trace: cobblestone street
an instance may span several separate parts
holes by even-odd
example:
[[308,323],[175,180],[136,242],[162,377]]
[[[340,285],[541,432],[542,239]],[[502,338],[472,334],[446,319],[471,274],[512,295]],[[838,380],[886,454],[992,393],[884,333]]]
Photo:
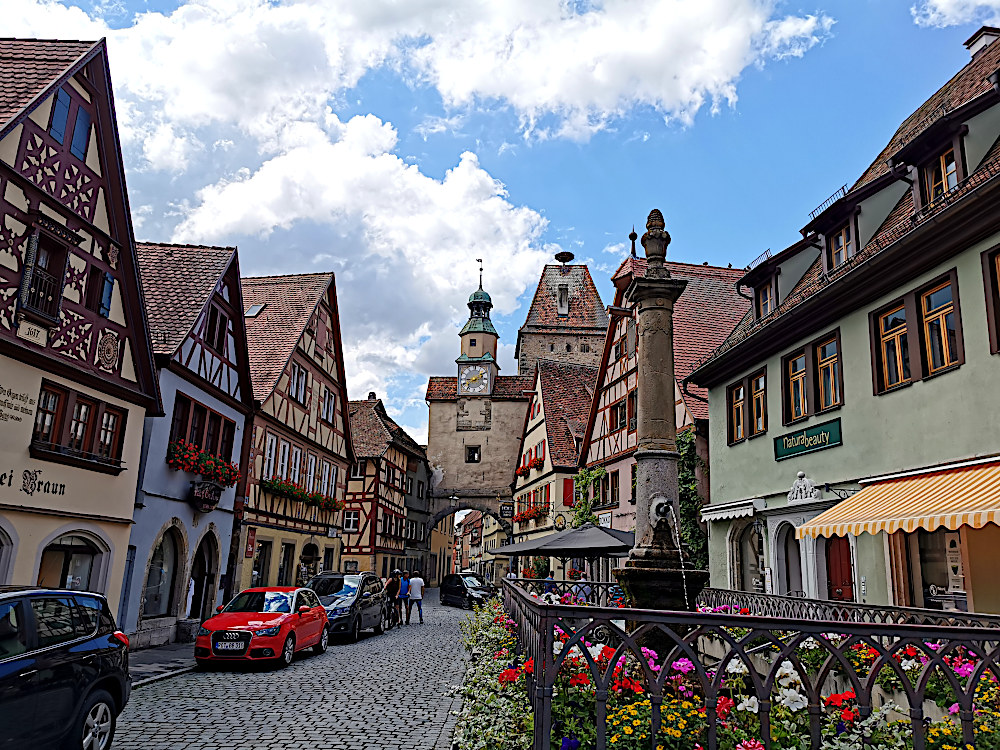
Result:
[[325,655],[298,654],[293,664],[285,670],[254,668],[190,673],[137,688],[119,720],[115,750],[194,748],[225,750],[273,748],[327,748],[338,750],[424,750],[449,748],[458,702],[447,695],[451,686],[459,684],[465,669],[464,652],[460,643],[459,622],[466,616],[461,610],[438,606],[438,590],[427,591],[424,625],[402,626],[380,636],[366,634],[355,644],[334,640]]

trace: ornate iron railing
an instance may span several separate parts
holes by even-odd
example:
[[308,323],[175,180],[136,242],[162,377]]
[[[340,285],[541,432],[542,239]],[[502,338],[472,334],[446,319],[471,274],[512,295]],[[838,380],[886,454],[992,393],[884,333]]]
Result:
[[518,579],[517,583],[530,596],[543,598],[547,603],[555,603],[605,607],[620,607],[626,605],[625,593],[617,583],[582,581],[552,581],[545,579]]
[[59,316],[59,300],[61,295],[60,280],[38,266],[31,269],[30,280],[25,300],[25,306],[37,312],[50,319],[57,320]]
[[1000,633],[994,628],[844,621],[821,621],[725,613],[681,612],[548,604],[528,591],[553,582],[504,580],[503,603],[513,619],[533,712],[533,750],[572,747],[601,750],[641,739],[628,747],[717,750],[724,747],[754,748],[805,747],[874,747],[942,748],[941,732],[951,732],[953,747],[976,746],[997,731],[997,687],[1000,677]]
[[809,213],[810,220],[814,219],[834,203],[847,194],[847,185],[845,184],[836,191],[815,209]]
[[725,608],[738,614],[743,610],[758,616],[807,620],[822,620],[839,622],[916,624],[940,626],[962,626],[992,628],[1000,628],[1000,616],[985,614],[905,607],[886,607],[848,602],[829,601],[710,588],[705,588],[695,600],[699,607],[708,609]]

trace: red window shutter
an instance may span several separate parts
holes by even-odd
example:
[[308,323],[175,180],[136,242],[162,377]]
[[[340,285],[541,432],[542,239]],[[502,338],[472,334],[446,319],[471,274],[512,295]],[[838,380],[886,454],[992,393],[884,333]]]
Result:
[[563,504],[567,507],[573,507],[575,503],[575,497],[574,480],[571,478],[564,478],[563,483]]

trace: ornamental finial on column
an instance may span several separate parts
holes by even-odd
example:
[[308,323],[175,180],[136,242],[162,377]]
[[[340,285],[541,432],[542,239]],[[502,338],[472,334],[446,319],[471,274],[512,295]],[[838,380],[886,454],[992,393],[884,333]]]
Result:
[[649,214],[646,224],[646,231],[640,240],[645,251],[648,263],[647,275],[656,276],[662,273],[669,276],[663,266],[665,260],[667,247],[672,239],[665,228],[665,222],[662,214],[659,210],[654,208]]

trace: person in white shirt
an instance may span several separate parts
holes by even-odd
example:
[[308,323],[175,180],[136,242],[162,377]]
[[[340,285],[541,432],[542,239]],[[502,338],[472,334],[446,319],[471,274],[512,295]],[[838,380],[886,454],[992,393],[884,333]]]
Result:
[[416,604],[418,611],[420,624],[424,623],[422,607],[422,594],[425,583],[421,576],[419,571],[414,571],[410,577],[409,588],[409,599],[407,603],[406,618],[407,626],[410,622],[413,605]]

